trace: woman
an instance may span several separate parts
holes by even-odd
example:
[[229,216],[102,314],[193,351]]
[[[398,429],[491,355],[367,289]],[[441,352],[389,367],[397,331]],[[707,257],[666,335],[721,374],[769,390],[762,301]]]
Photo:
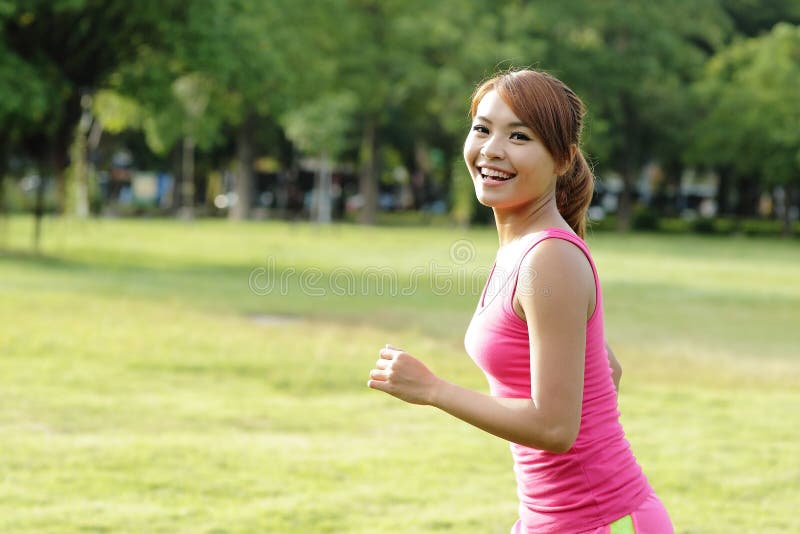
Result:
[[515,463],[520,515],[511,533],[624,533],[670,534],[673,530],[667,513],[636,462],[619,421],[616,390],[620,369],[604,338],[601,289],[595,266],[584,240],[586,213],[592,196],[594,179],[579,147],[584,110],[581,100],[562,82],[543,72],[524,70],[501,74],[478,86],[471,104],[472,125],[464,146],[464,156],[479,202],[493,208],[500,244],[494,266],[464,339],[467,351],[487,377],[492,395],[485,395],[441,380],[410,354],[389,345],[382,349],[367,385],[415,404],[430,404],[509,442]]

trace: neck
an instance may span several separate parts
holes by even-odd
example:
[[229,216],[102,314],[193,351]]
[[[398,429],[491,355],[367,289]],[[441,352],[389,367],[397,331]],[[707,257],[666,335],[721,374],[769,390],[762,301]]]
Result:
[[568,226],[557,209],[555,194],[553,193],[521,208],[506,209],[498,208],[493,209],[499,240],[499,246],[504,246],[527,234],[543,230],[550,227],[560,227],[567,228]]

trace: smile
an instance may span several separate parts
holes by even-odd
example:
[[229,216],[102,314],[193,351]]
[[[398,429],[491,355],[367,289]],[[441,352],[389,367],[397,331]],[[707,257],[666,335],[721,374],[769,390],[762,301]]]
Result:
[[484,167],[477,167],[484,181],[488,181],[503,182],[507,181],[515,177],[517,175],[514,173],[509,173],[495,169]]

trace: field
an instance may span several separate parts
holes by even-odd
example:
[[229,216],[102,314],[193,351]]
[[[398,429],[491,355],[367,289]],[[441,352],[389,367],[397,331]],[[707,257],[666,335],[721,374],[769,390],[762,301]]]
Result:
[[[0,222],[0,532],[323,533],[507,533],[516,516],[515,488],[508,445],[429,407],[410,406],[366,387],[367,374],[385,342],[405,348],[450,381],[486,391],[484,377],[463,352],[462,337],[496,246],[494,229],[359,227],[260,222],[129,220],[46,220],[41,254],[30,252],[32,228],[29,218],[15,217]],[[624,367],[620,399],[623,423],[636,455],[671,514],[678,533],[799,533],[800,453],[800,251],[797,240],[596,233],[588,237],[604,286],[607,337]]]

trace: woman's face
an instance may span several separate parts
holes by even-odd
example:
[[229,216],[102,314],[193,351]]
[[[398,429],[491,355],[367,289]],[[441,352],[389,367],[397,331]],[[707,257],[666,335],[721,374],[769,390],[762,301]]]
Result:
[[482,204],[497,209],[512,209],[535,202],[555,190],[557,166],[551,155],[529,127],[525,126],[498,94],[493,90],[486,94],[478,104],[471,128],[464,145],[464,158],[472,178],[477,198]]

